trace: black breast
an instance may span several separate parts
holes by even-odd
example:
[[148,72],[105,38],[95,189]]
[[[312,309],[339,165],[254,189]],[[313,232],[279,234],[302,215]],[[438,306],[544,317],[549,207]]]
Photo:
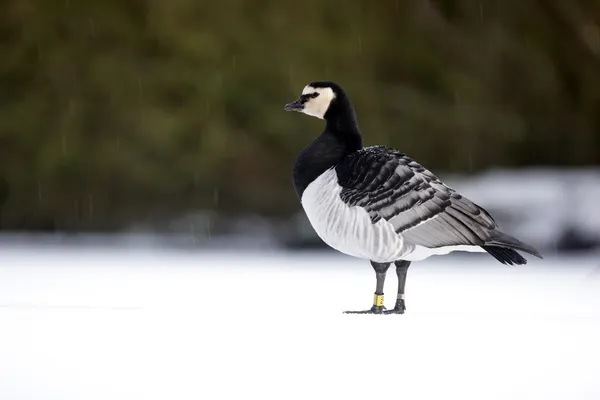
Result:
[[337,87],[336,98],[330,105],[325,117],[326,123],[325,131],[304,149],[300,153],[296,159],[293,171],[293,181],[296,193],[300,199],[307,186],[327,170],[335,166],[345,158],[363,147],[361,137],[353,108],[349,100],[341,88]]
[[295,190],[298,197],[301,198],[304,191],[309,184],[330,168],[336,165],[341,159],[347,155],[347,150],[344,142],[337,139],[335,135],[329,134],[325,132],[302,150],[296,159],[293,171],[293,181]]

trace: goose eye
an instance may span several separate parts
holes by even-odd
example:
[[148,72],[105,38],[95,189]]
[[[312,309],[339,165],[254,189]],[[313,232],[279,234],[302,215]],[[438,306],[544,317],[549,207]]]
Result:
[[316,97],[320,94],[315,92],[313,93],[301,95],[301,99],[302,103],[305,103],[311,99]]
[[313,98],[315,98],[320,94],[316,92],[312,92],[314,93],[305,94],[301,96],[303,100],[303,102],[305,102]]

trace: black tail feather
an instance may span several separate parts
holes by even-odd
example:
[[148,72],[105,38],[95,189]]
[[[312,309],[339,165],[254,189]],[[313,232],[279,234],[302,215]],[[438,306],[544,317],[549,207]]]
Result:
[[513,237],[498,231],[494,231],[489,241],[486,241],[485,245],[509,248],[525,252],[533,255],[541,259],[543,258],[539,251],[533,247],[524,243]]
[[490,240],[483,245],[482,248],[499,261],[504,264],[513,265],[522,265],[527,263],[527,260],[519,254],[516,250],[522,251],[533,255],[539,258],[543,258],[539,251],[531,246],[524,243],[513,237],[498,231],[494,231]]
[[492,246],[481,246],[481,247],[500,262],[504,264],[511,265],[523,265],[527,263],[527,260],[523,257],[516,251],[512,249],[504,247]]

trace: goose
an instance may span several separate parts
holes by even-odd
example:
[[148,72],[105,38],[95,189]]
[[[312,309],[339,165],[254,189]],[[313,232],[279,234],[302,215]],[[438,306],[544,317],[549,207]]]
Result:
[[[408,268],[412,262],[456,251],[486,252],[500,262],[509,265],[522,265],[528,262],[517,250],[542,258],[536,249],[501,231],[492,216],[484,209],[442,182],[436,175],[402,152],[382,145],[364,147],[354,108],[347,94],[338,84],[328,81],[315,81],[306,85],[298,99],[285,105],[284,110],[303,113],[326,121],[324,130],[300,152],[294,162],[292,178],[295,192],[310,223],[318,236],[330,247],[344,254],[369,261],[377,276],[372,308],[359,311],[343,311],[350,314],[403,314],[406,309],[404,292]],[[384,285],[387,269],[394,263],[398,280],[398,289],[394,309],[386,309],[384,305]]]

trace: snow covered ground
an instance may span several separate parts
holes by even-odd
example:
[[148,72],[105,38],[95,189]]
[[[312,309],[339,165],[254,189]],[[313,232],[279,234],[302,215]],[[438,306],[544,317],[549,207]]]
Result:
[[[112,399],[476,399],[599,399],[600,391],[600,257],[534,259],[525,267],[505,267],[486,255],[435,258],[411,265],[407,283],[407,313],[403,315],[343,315],[342,310],[369,308],[375,283],[371,268],[362,261],[335,254],[225,252],[200,252],[96,247],[76,248],[16,246],[0,246],[0,399]],[[391,269],[386,286],[386,305],[393,305],[396,290],[395,273]]]

